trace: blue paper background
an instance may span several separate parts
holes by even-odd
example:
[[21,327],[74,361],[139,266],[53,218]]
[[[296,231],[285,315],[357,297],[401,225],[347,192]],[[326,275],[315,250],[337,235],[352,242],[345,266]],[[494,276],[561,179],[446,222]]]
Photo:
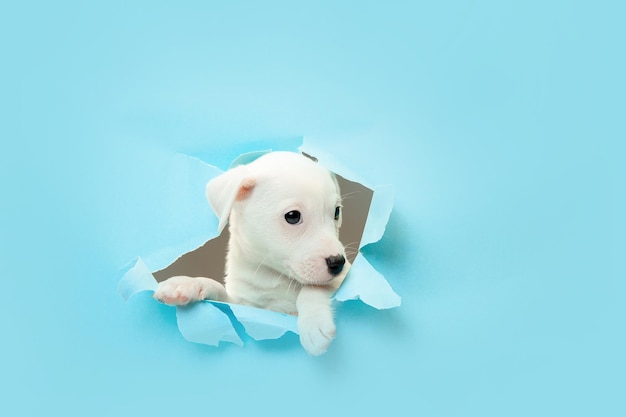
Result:
[[[373,415],[623,415],[625,378],[624,291],[624,126],[624,6],[619,2],[542,2],[476,1],[315,4],[214,2],[62,2],[5,2],[0,8],[0,190],[0,256],[1,296],[0,399],[6,415],[170,415],[201,414],[266,415]],[[121,266],[142,250],[162,249],[180,221],[163,191],[170,185],[164,167],[176,151],[228,162],[244,150],[265,148],[272,139],[301,137],[348,159],[354,172],[397,187],[395,208],[384,240],[364,251],[404,300],[401,308],[381,312],[353,301],[338,310],[338,336],[327,355],[307,358],[295,337],[216,349],[186,342],[177,331],[174,309],[136,298],[125,304],[116,292]]]

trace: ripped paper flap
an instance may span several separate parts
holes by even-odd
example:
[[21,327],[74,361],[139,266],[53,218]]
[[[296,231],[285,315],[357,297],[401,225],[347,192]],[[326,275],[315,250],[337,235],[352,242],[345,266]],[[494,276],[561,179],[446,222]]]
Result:
[[237,333],[229,317],[211,302],[204,301],[202,302],[190,303],[189,305],[176,307],[177,322],[181,334],[188,340],[192,342],[201,343],[216,346],[222,341],[233,343],[239,345],[243,345],[243,342]]

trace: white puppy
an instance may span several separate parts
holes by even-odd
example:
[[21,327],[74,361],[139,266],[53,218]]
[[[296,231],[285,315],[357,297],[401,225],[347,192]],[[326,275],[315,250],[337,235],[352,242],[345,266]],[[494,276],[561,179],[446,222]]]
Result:
[[344,247],[337,237],[342,220],[340,191],[336,180],[330,172],[305,156],[290,152],[271,152],[246,165],[242,165],[229,170],[207,183],[207,198],[220,220],[219,230],[229,223],[230,237],[226,266],[225,287],[210,278],[178,276],[170,278],[160,283],[154,295],[159,301],[172,305],[183,305],[193,301],[206,299],[243,304],[298,315],[298,328],[302,345],[309,354],[318,355],[326,351],[335,334],[335,328],[331,306],[331,296],[338,289],[350,266],[346,260]]

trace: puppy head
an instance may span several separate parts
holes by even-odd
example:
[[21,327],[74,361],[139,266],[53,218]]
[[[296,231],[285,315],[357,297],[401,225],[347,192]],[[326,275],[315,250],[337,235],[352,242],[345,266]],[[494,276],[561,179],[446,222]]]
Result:
[[338,238],[338,231],[342,220],[340,192],[337,182],[330,172],[304,156],[289,152],[271,152],[248,164],[231,169],[208,183],[207,196],[220,221],[220,230],[229,222],[231,235],[231,251],[235,245],[253,266],[265,265],[303,284],[324,285],[341,273],[345,262],[345,250]]

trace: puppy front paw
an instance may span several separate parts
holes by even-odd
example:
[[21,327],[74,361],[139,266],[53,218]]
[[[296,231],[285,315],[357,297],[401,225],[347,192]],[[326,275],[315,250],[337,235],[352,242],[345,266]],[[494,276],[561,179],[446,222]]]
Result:
[[322,316],[300,316],[298,322],[298,328],[300,335],[300,340],[301,344],[308,353],[315,356],[318,356],[326,352],[336,332],[336,328],[331,315],[330,317]]
[[204,288],[200,281],[195,278],[184,276],[176,276],[167,279],[159,283],[157,288],[152,297],[165,304],[174,306],[185,305],[191,302],[205,299]]

